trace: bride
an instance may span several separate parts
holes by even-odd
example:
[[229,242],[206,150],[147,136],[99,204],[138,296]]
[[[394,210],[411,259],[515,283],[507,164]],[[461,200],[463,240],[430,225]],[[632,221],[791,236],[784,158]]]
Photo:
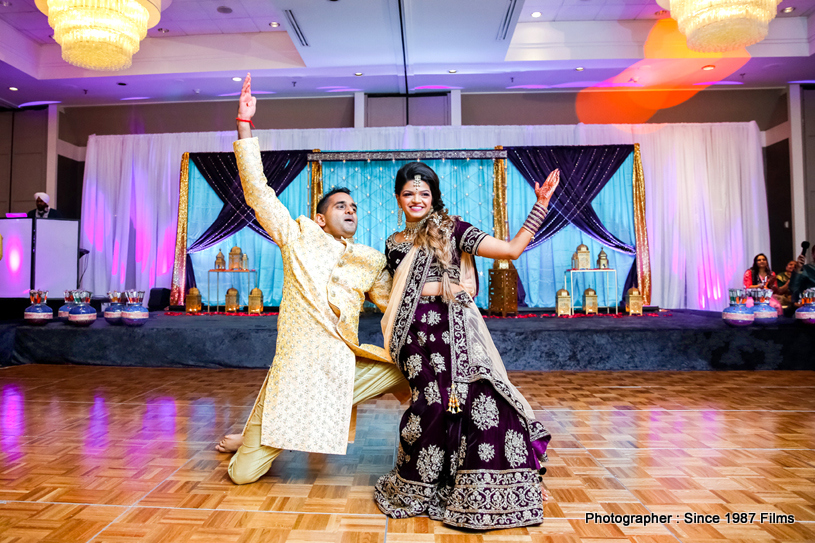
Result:
[[473,255],[496,259],[517,259],[543,223],[551,196],[559,181],[559,170],[552,171],[543,186],[534,188],[538,199],[521,230],[509,243],[495,238],[457,217],[448,215],[441,197],[438,175],[422,162],[409,162],[396,173],[395,196],[408,221],[405,230],[389,236],[386,245],[387,268],[393,276],[393,290],[382,325],[386,348],[412,387],[412,403],[402,417],[396,467],[377,481],[374,500],[385,514],[398,519],[428,513],[430,517],[450,525],[481,530],[532,525],[542,522],[545,493],[541,490],[540,463],[545,461],[550,434],[535,418],[529,404],[509,380],[500,357],[473,300],[478,288]]

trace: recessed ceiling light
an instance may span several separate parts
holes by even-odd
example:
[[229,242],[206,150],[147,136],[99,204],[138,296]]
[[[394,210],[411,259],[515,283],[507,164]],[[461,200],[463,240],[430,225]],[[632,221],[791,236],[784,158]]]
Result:
[[241,77],[233,77],[232,80],[236,82],[242,81]]
[[795,9],[795,7],[790,6],[783,9],[783,13],[792,13]]
[[232,8],[231,8],[227,6],[220,6],[215,10],[219,13],[224,14],[229,14],[233,12]]
[[20,90],[16,87],[12,87],[14,86],[8,88],[10,89],[8,90],[12,91],[16,91]]
[[165,28],[161,27],[163,28],[157,28],[157,32],[164,34],[168,33],[169,31],[170,30]]
[[361,76],[364,74],[360,72],[357,72],[353,75],[357,76]]
[[702,70],[707,71],[709,71],[715,69],[715,65],[707,65],[702,67]]
[[531,13],[531,17],[536,18],[537,18],[541,17],[542,13],[538,11]]
[[280,26],[280,23],[275,21],[270,23],[269,22],[269,26],[273,28],[276,28]]
[[117,85],[120,86],[125,86],[128,84],[124,82],[118,82]]
[[581,67],[576,67],[575,70],[578,71],[583,71],[584,69],[584,67],[580,66]]
[[456,69],[450,69],[452,70],[448,70],[448,73],[454,74],[458,72],[457,71]]

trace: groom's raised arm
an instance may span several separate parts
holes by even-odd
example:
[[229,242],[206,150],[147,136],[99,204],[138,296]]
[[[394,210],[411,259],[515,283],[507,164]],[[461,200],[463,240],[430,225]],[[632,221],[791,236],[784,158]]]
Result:
[[285,245],[292,237],[299,234],[299,225],[292,218],[287,208],[280,202],[272,188],[268,186],[263,170],[258,139],[253,137],[251,131],[251,121],[256,109],[256,98],[251,95],[251,76],[248,74],[243,86],[236,120],[239,140],[233,143],[234,149],[246,203],[254,209],[257,220],[279,246]]

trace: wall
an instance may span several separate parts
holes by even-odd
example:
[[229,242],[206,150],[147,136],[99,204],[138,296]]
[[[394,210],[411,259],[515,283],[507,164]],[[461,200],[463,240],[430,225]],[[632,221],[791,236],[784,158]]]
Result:
[[27,212],[35,207],[33,193],[46,190],[47,129],[48,121],[47,110],[0,111],[0,217],[7,212]]
[[[129,134],[197,132],[234,130],[237,106],[235,100],[214,102],[151,104],[138,104],[86,107],[66,107],[59,120],[59,139],[78,146],[86,147],[88,135],[116,135]],[[258,128],[271,129],[341,128],[353,127],[353,97],[340,97],[301,99],[269,99],[260,97],[254,123]]]
[[[682,104],[659,111],[647,122],[652,123],[714,122],[743,122],[755,120],[761,130],[765,130],[786,120],[786,100],[781,97],[787,92],[783,89],[766,89],[724,90],[712,89],[700,92]],[[581,122],[575,109],[576,93],[542,92],[538,93],[502,94],[462,94],[462,125],[546,125],[575,124]]]

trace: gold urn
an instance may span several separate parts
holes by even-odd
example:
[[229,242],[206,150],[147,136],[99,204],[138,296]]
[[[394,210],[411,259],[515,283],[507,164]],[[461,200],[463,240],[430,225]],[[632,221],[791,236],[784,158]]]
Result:
[[570,269],[574,270],[578,269],[578,261],[577,252],[574,252],[572,256],[571,263],[571,267]]
[[243,257],[241,249],[236,246],[230,250],[229,255],[229,270],[242,270],[242,258]]
[[627,312],[631,315],[643,315],[643,297],[637,287],[633,287],[628,290],[625,299],[625,307]]
[[584,313],[588,315],[591,314],[598,314],[598,298],[596,293],[592,288],[587,288],[583,294],[583,305]]
[[257,287],[251,290],[249,295],[248,308],[248,312],[251,314],[259,314],[263,312],[263,295],[261,290]]
[[215,265],[214,269],[218,270],[222,270],[226,269],[226,263],[225,258],[222,252],[219,250],[218,254],[216,256]]
[[225,301],[225,311],[228,313],[234,313],[238,312],[240,308],[239,301],[239,293],[236,288],[232,287],[227,290]]
[[565,289],[560,289],[556,295],[556,312],[557,316],[570,315],[571,313],[571,300],[569,292]]
[[609,263],[607,255],[602,248],[597,259],[597,269],[609,269]]
[[577,257],[577,269],[591,269],[591,261],[589,248],[584,244],[578,246],[576,253]]
[[196,314],[202,311],[202,298],[199,289],[192,287],[188,292],[185,299],[185,312],[189,314]]

